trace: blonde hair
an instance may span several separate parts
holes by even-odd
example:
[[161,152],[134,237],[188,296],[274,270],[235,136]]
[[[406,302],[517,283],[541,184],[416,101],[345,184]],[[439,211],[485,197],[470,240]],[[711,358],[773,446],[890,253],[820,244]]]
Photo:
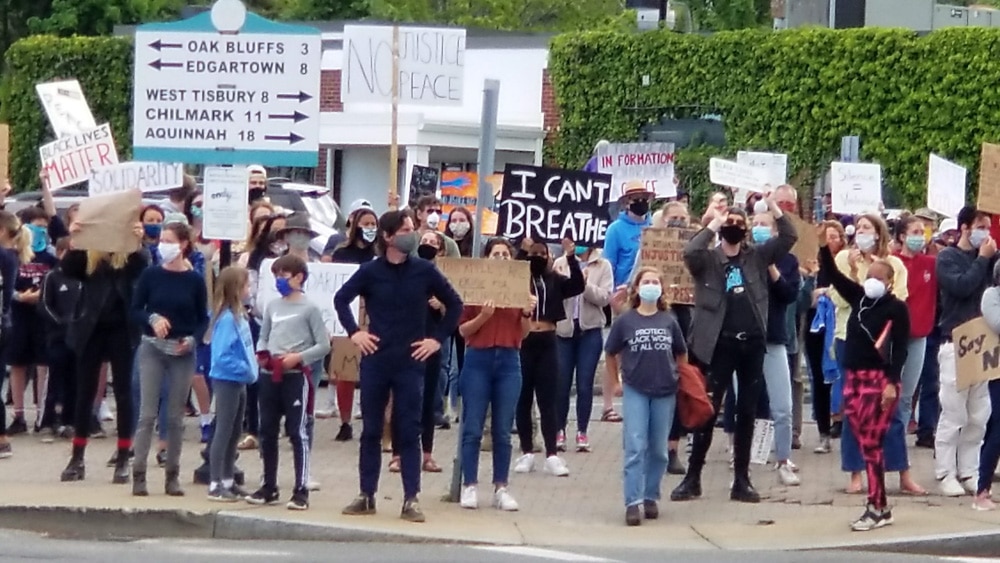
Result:
[[124,253],[114,253],[92,250],[87,251],[87,276],[92,275],[102,263],[107,263],[113,269],[118,270],[124,268],[130,254]]
[[212,311],[212,319],[204,338],[204,343],[209,343],[212,332],[216,323],[223,312],[227,310],[231,312],[235,319],[246,318],[247,314],[242,302],[242,293],[249,280],[249,271],[241,266],[234,265],[223,268],[215,282]]
[[30,262],[35,258],[35,253],[32,249],[32,244],[33,234],[27,225],[21,224],[18,229],[17,233],[13,238],[14,248],[17,253],[20,264],[25,264]]
[[633,309],[637,309],[641,301],[638,290],[640,282],[643,276],[647,274],[655,274],[660,283],[663,290],[660,297],[657,302],[657,308],[661,311],[665,311],[669,310],[670,306],[666,293],[667,284],[665,283],[663,275],[659,269],[651,267],[641,267],[635,272],[632,280],[629,286],[629,296],[628,300],[629,306]]

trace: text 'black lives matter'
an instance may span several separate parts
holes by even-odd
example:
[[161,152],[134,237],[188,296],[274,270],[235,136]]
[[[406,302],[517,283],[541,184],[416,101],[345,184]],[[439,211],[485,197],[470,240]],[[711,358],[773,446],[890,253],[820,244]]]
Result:
[[581,171],[508,164],[504,173],[498,213],[498,235],[518,241],[528,237],[536,241],[556,244],[566,237],[581,245],[603,247],[608,221],[608,208],[612,179],[611,175],[590,173]]

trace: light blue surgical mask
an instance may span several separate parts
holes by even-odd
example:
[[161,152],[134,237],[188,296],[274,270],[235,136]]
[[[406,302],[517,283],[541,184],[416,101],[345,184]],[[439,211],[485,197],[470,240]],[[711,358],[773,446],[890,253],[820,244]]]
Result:
[[906,247],[912,252],[919,252],[924,248],[925,244],[925,239],[923,235],[908,235],[905,240]]
[[969,237],[969,241],[972,246],[977,249],[984,243],[989,236],[989,231],[985,229],[976,229],[971,232]]
[[648,303],[654,303],[659,300],[662,294],[662,289],[661,285],[649,284],[639,286],[638,293],[641,301]]
[[769,240],[772,236],[772,232],[770,227],[766,226],[755,226],[751,229],[753,241],[758,244],[761,244]]

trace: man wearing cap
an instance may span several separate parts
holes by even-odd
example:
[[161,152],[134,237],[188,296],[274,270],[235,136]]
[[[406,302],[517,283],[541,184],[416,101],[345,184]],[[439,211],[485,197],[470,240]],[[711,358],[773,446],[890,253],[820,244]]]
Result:
[[651,224],[649,215],[650,203],[654,195],[652,191],[648,190],[642,181],[634,180],[625,184],[619,203],[621,211],[617,219],[607,227],[603,257],[611,263],[615,287],[627,284],[636,261],[639,249],[642,230]]
[[252,204],[259,200],[265,199],[265,195],[267,186],[267,173],[265,168],[260,165],[251,165],[247,167],[248,177],[249,203]]

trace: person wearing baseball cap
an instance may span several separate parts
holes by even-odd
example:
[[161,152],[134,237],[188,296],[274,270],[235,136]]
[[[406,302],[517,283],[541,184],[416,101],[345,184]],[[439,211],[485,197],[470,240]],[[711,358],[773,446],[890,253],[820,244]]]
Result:
[[267,171],[262,165],[251,165],[247,167],[248,178],[249,200],[251,204],[257,201],[265,198],[267,183]]
[[610,262],[613,270],[615,287],[627,284],[636,261],[639,248],[642,229],[650,225],[650,204],[655,194],[640,180],[631,180],[624,185],[619,202],[620,213],[617,219],[607,227],[603,257]]

